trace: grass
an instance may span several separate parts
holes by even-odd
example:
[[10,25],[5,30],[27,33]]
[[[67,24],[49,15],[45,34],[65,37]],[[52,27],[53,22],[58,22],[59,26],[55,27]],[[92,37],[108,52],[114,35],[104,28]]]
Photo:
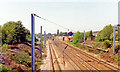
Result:
[[1,65],[0,66],[0,72],[18,72],[16,69],[12,70],[11,68],[4,65],[5,66]]
[[112,54],[110,54],[110,56],[114,61],[118,61],[118,59],[119,57]]
[[16,63],[23,64],[27,66],[30,66],[31,60],[28,54],[29,53],[27,53],[23,51],[19,52],[16,52],[16,54],[11,56],[11,57]]
[[45,54],[41,56],[43,57],[43,58],[48,56]]
[[44,64],[41,60],[40,58],[39,60],[37,60],[35,64],[40,65]]

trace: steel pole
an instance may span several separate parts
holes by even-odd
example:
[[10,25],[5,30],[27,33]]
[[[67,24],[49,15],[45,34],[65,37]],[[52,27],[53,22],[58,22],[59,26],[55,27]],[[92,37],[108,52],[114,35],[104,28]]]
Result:
[[44,30],[44,44],[46,48],[46,32]]
[[85,42],[85,29],[84,31],[84,44]]
[[113,54],[115,54],[115,27],[113,27]]
[[41,60],[42,58],[42,25],[41,28],[41,35],[40,46],[41,50],[40,48],[41,56]]
[[32,50],[32,72],[34,72],[35,68],[34,70],[34,64],[35,60],[34,62],[35,56],[34,51],[35,53],[34,48],[35,43],[34,45],[35,41],[34,33],[35,31],[34,26],[35,28],[34,20],[34,16],[35,15],[31,14],[31,27],[32,37],[31,38],[32,42],[31,40]]

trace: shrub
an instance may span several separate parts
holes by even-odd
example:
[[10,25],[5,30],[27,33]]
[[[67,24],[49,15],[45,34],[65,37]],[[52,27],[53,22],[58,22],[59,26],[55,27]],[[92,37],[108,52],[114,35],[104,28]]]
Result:
[[45,54],[41,56],[43,57],[43,58],[48,56]]
[[11,57],[16,63],[23,64],[27,66],[30,66],[31,60],[28,53],[27,53],[23,51],[21,52],[16,52],[16,54],[11,56]]
[[111,44],[109,40],[105,40],[103,43],[103,44],[105,47],[106,48],[110,47]]
[[118,46],[120,45],[115,45],[115,52],[118,53],[119,47]]
[[6,51],[10,50],[7,48],[11,47],[7,44],[3,44],[2,49],[2,50]]
[[35,64],[40,65],[45,64],[40,60],[42,59],[38,59],[35,63]]
[[0,71],[3,72],[18,72],[16,69],[12,70],[12,68],[6,66],[0,65]]
[[114,61],[118,61],[118,56],[116,56],[112,54],[110,56]]
[[7,67],[7,66],[0,65],[0,69],[4,72],[6,72],[12,70],[12,69]]

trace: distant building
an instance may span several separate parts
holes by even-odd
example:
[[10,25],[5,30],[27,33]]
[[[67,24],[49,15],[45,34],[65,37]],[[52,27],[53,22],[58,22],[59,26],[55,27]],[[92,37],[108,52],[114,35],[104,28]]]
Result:
[[94,35],[93,37],[87,37],[87,40],[91,41],[95,40],[95,39]]
[[97,37],[98,31],[97,33],[93,33],[93,36]]
[[52,36],[57,36],[57,34],[52,34]]

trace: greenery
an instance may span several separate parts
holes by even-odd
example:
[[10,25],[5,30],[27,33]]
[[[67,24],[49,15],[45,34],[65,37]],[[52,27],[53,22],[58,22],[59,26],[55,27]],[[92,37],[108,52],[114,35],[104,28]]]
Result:
[[19,52],[16,52],[16,54],[11,56],[11,57],[16,63],[23,64],[27,66],[30,66],[31,60],[28,54],[29,53],[27,53],[23,51]]
[[29,37],[30,33],[30,31],[23,26],[21,21],[14,22],[10,21],[10,22],[5,23],[2,28],[2,42],[5,43],[12,44],[14,42],[23,42],[27,40],[26,38]]
[[12,70],[11,68],[4,65],[5,66],[1,65],[0,66],[0,71],[5,72],[18,72],[16,69]]
[[76,44],[83,40],[84,38],[84,33],[80,33],[79,31],[73,35],[74,38],[73,43]]
[[68,36],[68,33],[66,32],[61,32],[57,35],[60,36]]
[[9,49],[7,48],[11,47],[7,44],[3,44],[2,49],[4,51],[9,51]]
[[41,56],[43,57],[43,58],[48,56],[45,54]]
[[[118,41],[118,31],[116,31],[115,34],[115,40]],[[110,40],[113,40],[113,33],[111,33],[110,38]]]
[[104,47],[106,48],[110,47],[111,44],[109,40],[105,40],[103,43]]
[[92,37],[93,36],[92,29],[91,31],[85,32],[85,40],[87,40],[87,37]]
[[115,52],[118,53],[119,47],[119,45],[115,45]]
[[118,56],[116,56],[112,54],[110,54],[110,56],[114,61],[118,61]]
[[89,33],[89,37],[92,37],[93,36],[92,31],[92,29]]
[[113,32],[113,27],[110,23],[110,25],[105,26],[98,34],[97,36],[99,40],[99,41],[110,40],[110,36]]
[[35,64],[40,65],[44,64],[43,63],[40,59],[38,60],[37,61]]

